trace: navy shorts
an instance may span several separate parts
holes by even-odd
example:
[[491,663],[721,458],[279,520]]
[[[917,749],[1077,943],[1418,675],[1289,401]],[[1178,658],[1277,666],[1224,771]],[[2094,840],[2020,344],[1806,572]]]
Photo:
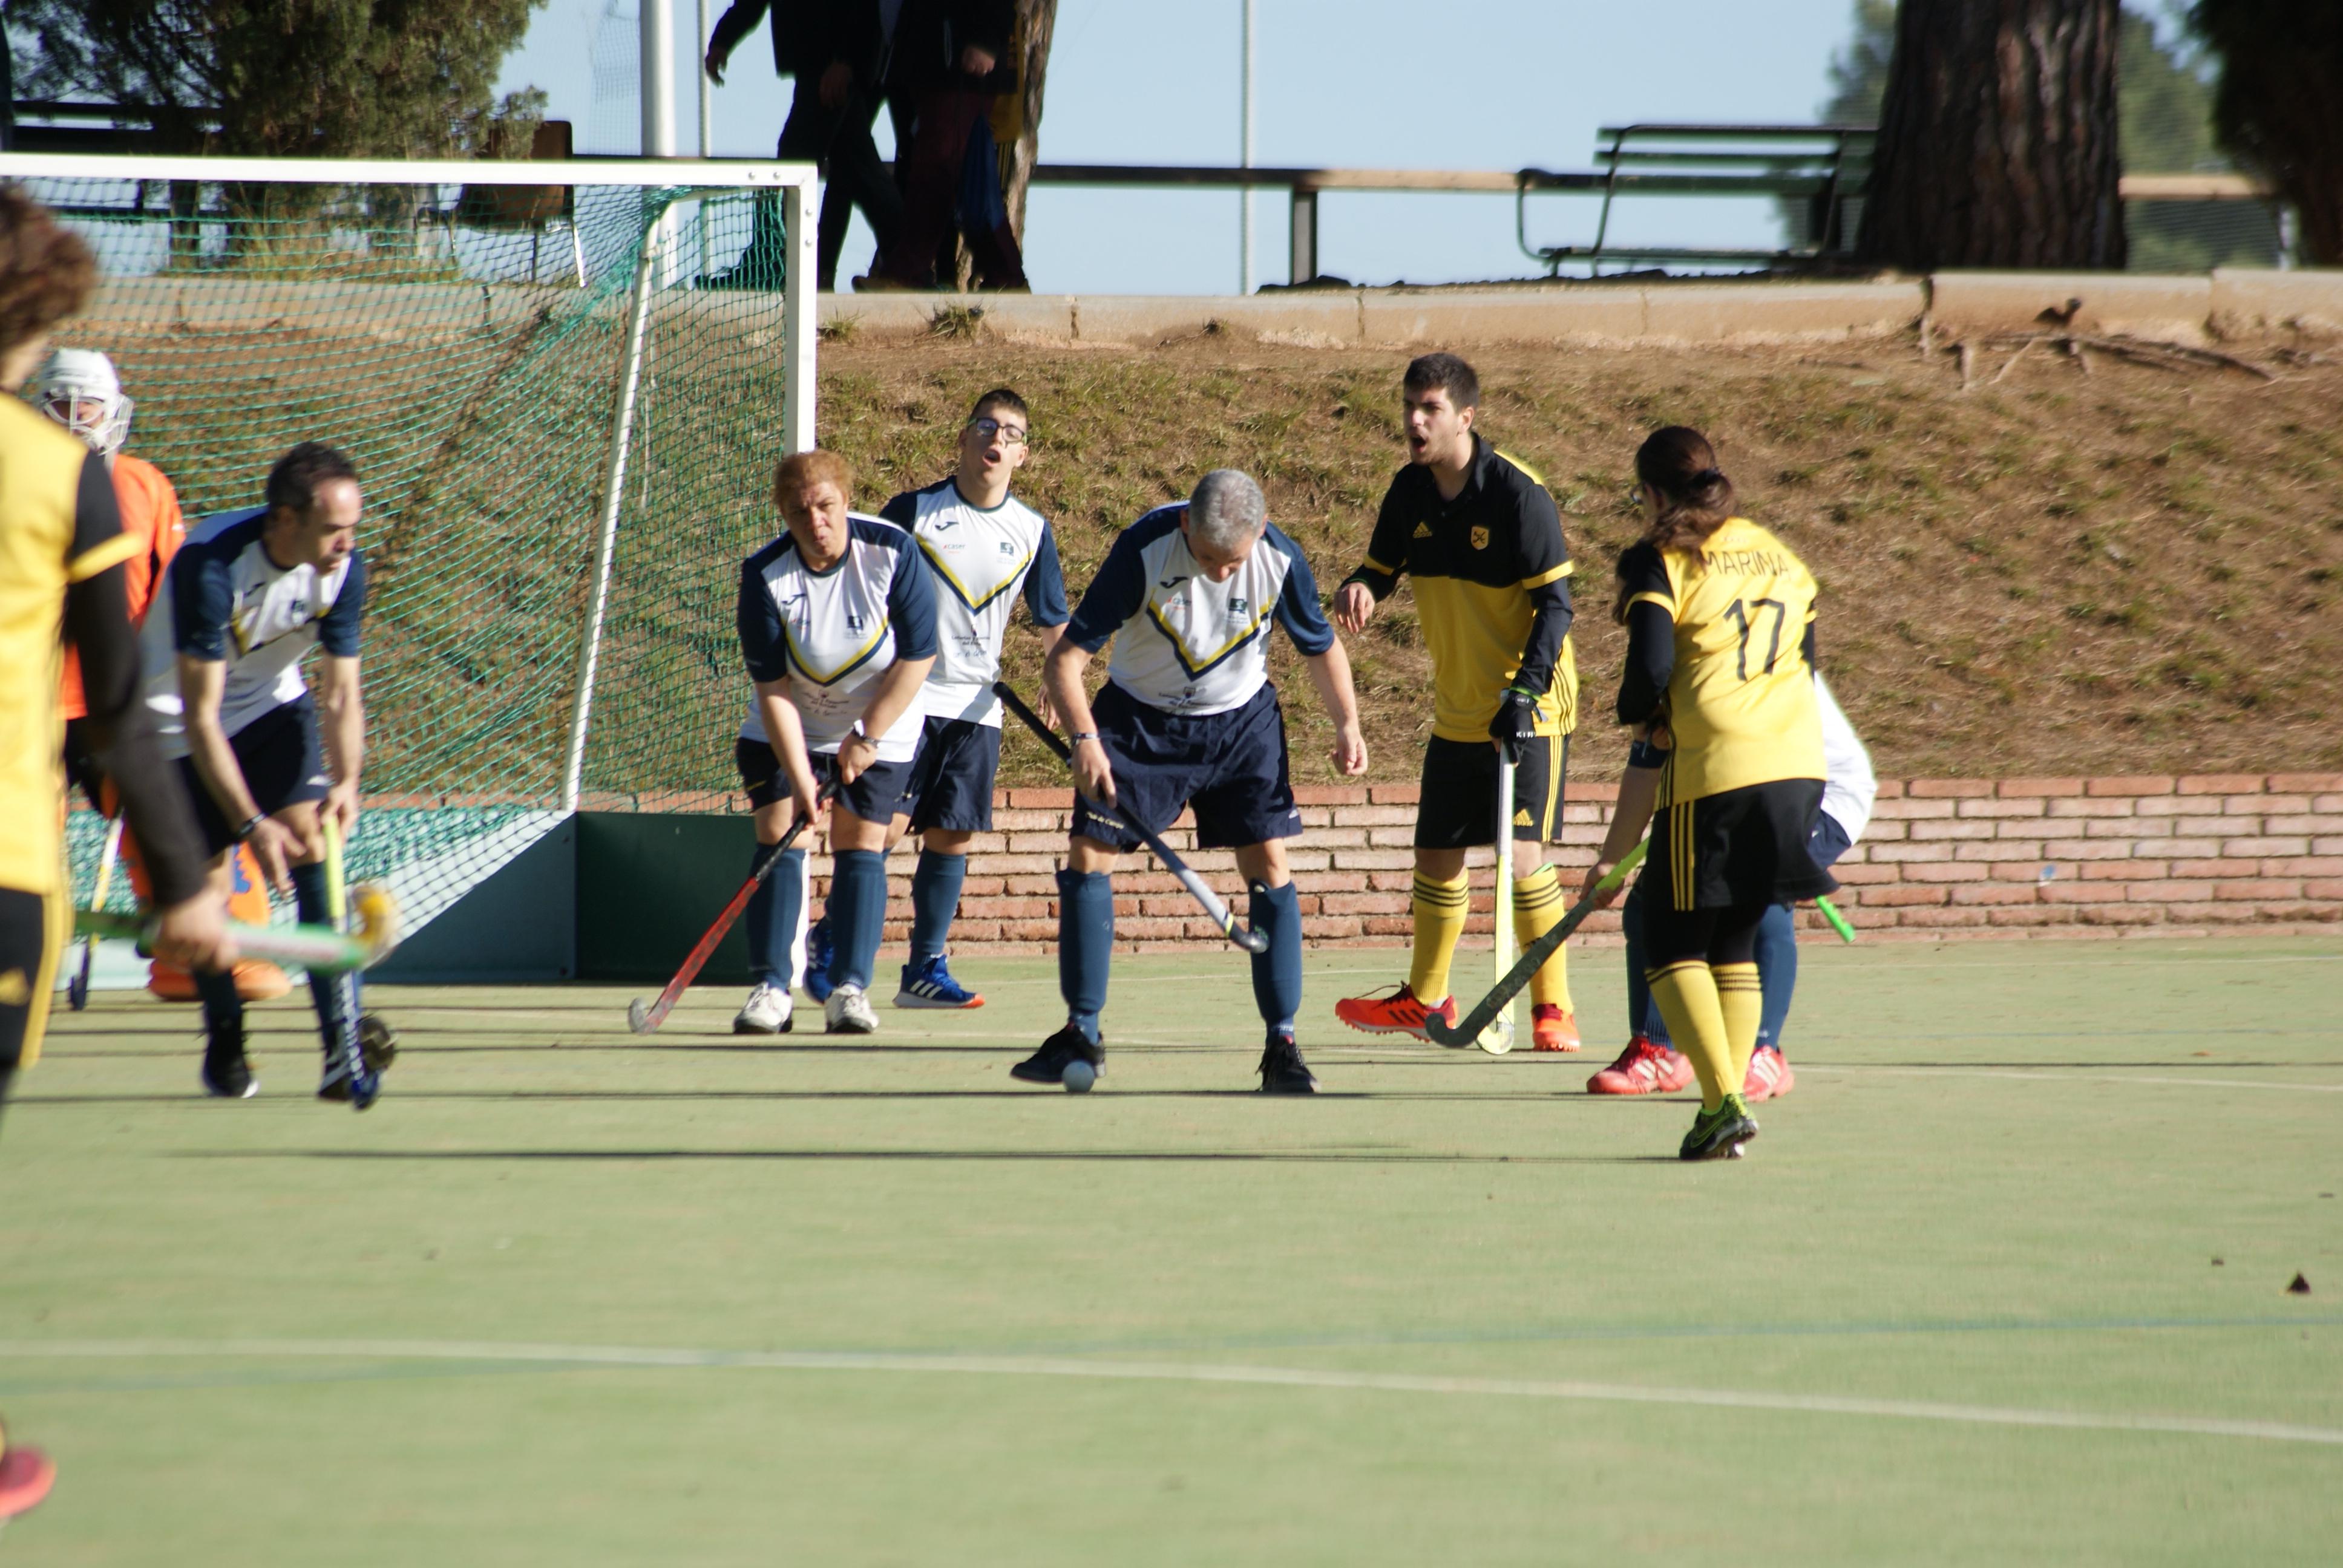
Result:
[[[263,815],[273,815],[291,804],[325,799],[333,783],[325,768],[314,703],[307,696],[271,709],[228,739],[248,791]],[[188,757],[176,763],[209,854],[216,856],[233,846],[240,824],[228,822]]]
[[987,831],[992,827],[992,799],[1001,746],[1001,728],[970,720],[928,717],[924,722],[922,741],[904,799],[910,819],[910,831]]
[[[887,822],[893,818],[916,764],[914,760],[874,763],[836,796],[836,802],[864,821]],[[736,762],[744,789],[753,808],[760,809],[779,803],[790,793],[789,782],[769,742],[736,739]],[[815,752],[809,756],[817,785],[827,785],[836,775],[836,754]]]
[[[1303,829],[1292,790],[1282,713],[1274,688],[1267,684],[1243,706],[1222,713],[1189,716],[1169,714],[1141,702],[1109,682],[1092,708],[1111,765],[1121,808],[1152,832],[1161,833],[1188,807],[1195,812],[1199,849],[1229,849],[1299,836]],[[1124,850],[1139,847],[1141,839],[1115,819],[1094,809],[1077,793],[1071,832]]]

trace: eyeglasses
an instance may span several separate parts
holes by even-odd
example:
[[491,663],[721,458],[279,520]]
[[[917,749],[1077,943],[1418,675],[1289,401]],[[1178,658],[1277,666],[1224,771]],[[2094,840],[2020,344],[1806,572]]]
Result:
[[1639,508],[1643,505],[1644,493],[1642,486],[1638,485],[1630,488],[1626,495],[1626,502],[1630,508]]
[[997,437],[1003,447],[1026,445],[1030,437],[1026,429],[990,417],[980,417],[970,422],[968,428],[986,437]]

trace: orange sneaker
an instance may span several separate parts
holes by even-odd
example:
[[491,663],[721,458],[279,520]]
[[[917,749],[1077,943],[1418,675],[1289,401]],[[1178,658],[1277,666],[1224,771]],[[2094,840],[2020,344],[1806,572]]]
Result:
[[1533,1050],[1539,1052],[1575,1052],[1581,1050],[1583,1043],[1574,1013],[1565,1010],[1556,1004],[1533,1004]]
[[1415,998],[1407,985],[1402,983],[1393,996],[1366,996],[1337,1000],[1335,1012],[1339,1021],[1363,1032],[1407,1034],[1421,1040],[1428,1040],[1424,1026],[1427,1016],[1437,1011],[1453,1029],[1459,1018],[1453,997],[1443,999],[1435,1008],[1429,1008]]
[[1630,1096],[1680,1091],[1692,1082],[1695,1075],[1686,1057],[1638,1033],[1611,1065],[1590,1077],[1587,1091],[1593,1094]]
[[[245,960],[236,964],[234,972],[239,997],[248,1002],[273,1000],[289,993],[292,982],[283,970],[274,963],[258,960]],[[198,999],[192,973],[157,959],[150,962],[150,977],[146,990],[158,998],[169,1001],[192,1002]]]
[[39,1450],[12,1446],[0,1452],[0,1521],[5,1521],[33,1508],[46,1497],[55,1483],[55,1465]]
[[1744,1097],[1752,1103],[1787,1094],[1795,1086],[1795,1075],[1782,1052],[1775,1048],[1760,1048],[1754,1052],[1745,1077]]

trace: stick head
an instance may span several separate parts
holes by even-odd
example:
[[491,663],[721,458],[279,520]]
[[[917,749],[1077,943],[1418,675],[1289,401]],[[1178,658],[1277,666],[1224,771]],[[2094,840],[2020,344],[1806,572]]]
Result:
[[396,898],[382,884],[362,884],[352,893],[351,903],[357,928],[353,934],[369,949],[368,966],[378,962],[395,948],[399,939],[398,911]]
[[1485,1052],[1492,1055],[1502,1055],[1511,1052],[1514,1043],[1514,1031],[1513,1020],[1506,1013],[1502,1012],[1481,1034],[1475,1043]]
[[1229,934],[1232,941],[1249,953],[1257,954],[1265,952],[1269,946],[1269,936],[1264,932],[1252,929],[1236,927],[1232,920]]
[[638,1033],[648,1033],[654,1028],[647,1003],[638,998],[631,1000],[628,1007],[628,1025],[631,1031]]
[[1425,1028],[1428,1038],[1437,1044],[1453,1049],[1466,1046],[1473,1042],[1448,1024],[1444,1017],[1438,1013],[1430,1013],[1425,1020]]

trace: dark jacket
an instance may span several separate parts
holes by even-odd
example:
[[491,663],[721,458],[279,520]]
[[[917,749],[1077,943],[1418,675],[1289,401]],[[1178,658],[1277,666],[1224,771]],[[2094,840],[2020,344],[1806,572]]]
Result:
[[776,73],[784,76],[819,76],[832,62],[844,61],[852,69],[855,81],[867,86],[879,81],[887,55],[878,0],[736,0],[713,27],[708,48],[729,57],[739,44],[769,13]]
[[[1015,0],[905,0],[893,39],[886,82],[887,94],[897,102],[915,102],[920,93],[940,88],[960,88],[991,93],[1013,92],[1018,79],[1011,47],[1015,29]],[[969,77],[959,69],[960,52],[970,44],[983,48],[996,59],[996,68],[984,77]]]

